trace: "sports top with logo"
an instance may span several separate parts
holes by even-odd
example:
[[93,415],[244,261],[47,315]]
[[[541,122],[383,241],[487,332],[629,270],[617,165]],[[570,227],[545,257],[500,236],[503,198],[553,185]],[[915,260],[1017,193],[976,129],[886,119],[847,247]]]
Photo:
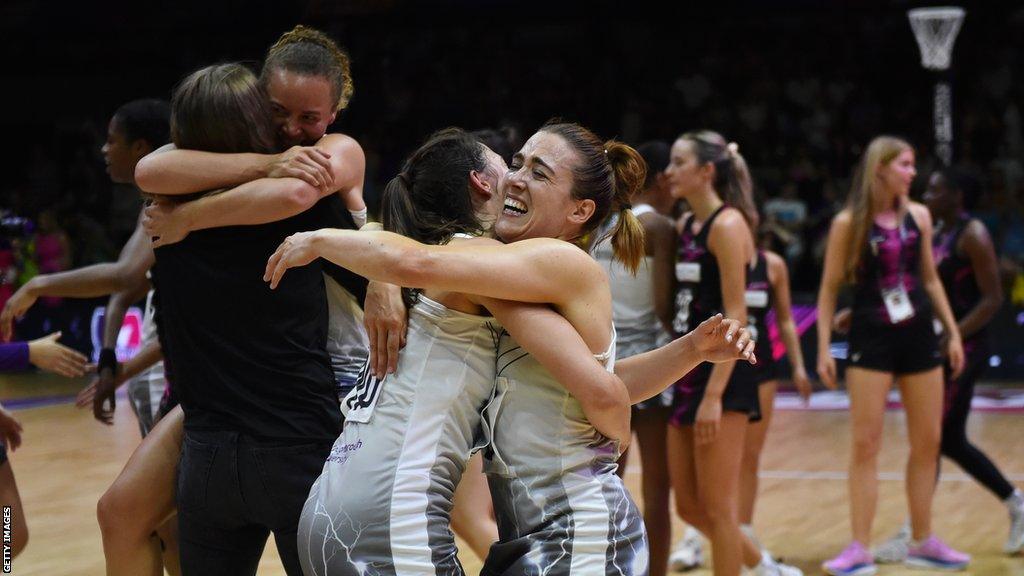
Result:
[[[616,471],[619,454],[618,444],[599,433],[586,417],[579,403],[556,379],[503,330],[499,343],[495,396],[486,409],[484,425],[492,440],[484,461],[498,523],[499,539],[491,548],[481,574],[485,576],[549,575],[553,576],[630,575],[647,574],[649,558],[642,519]],[[612,372],[615,355],[614,329],[608,351],[594,357]]]
[[[957,246],[971,219],[967,213],[961,213],[956,220],[946,226],[936,230],[933,240],[933,252],[939,275],[945,288],[954,317],[959,320],[968,314],[980,301],[982,295],[970,259],[957,250]],[[987,325],[979,331],[964,338],[965,349],[969,341],[986,339]]]
[[872,222],[853,293],[849,353],[848,358],[851,366],[901,374],[907,374],[924,371],[939,365],[942,361],[937,338],[934,332],[931,303],[921,284],[919,272],[922,236],[921,231],[911,213],[907,211],[896,227],[889,229]]
[[459,312],[421,295],[409,312],[407,343],[400,355],[396,372],[378,381],[365,366],[356,387],[342,403],[347,421],[304,505],[298,532],[299,551],[305,575],[351,575],[462,574],[450,525],[450,515],[454,494],[472,450],[481,446],[481,412],[494,389],[495,361],[498,326],[492,318]]
[[745,295],[747,310],[748,330],[755,341],[756,366],[745,362],[738,362],[734,370],[734,377],[747,378],[758,384],[775,379],[777,364],[774,360],[768,322],[768,314],[772,310],[773,300],[772,288],[769,280],[767,259],[764,251],[758,250],[757,261],[747,269],[747,284]]
[[[708,249],[708,240],[712,227],[719,216],[728,207],[724,205],[716,209],[696,233],[693,229],[696,216],[691,213],[683,223],[676,266],[676,276],[679,286],[676,299],[677,315],[672,327],[679,336],[685,334],[707,319],[723,310],[720,273],[716,256]],[[675,425],[692,425],[705,392],[712,369],[712,364],[704,362],[680,379],[675,386],[671,422]],[[756,385],[750,378],[736,378],[735,370],[722,396],[722,410],[747,413],[754,420],[760,419],[760,409]]]

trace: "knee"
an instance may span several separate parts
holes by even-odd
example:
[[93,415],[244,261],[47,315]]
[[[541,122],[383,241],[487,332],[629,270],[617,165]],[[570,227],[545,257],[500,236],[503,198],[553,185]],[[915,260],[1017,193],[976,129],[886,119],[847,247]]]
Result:
[[872,431],[870,432],[858,433],[854,435],[852,450],[853,459],[858,462],[873,461],[877,458],[881,445],[881,433]]
[[133,516],[131,508],[122,494],[112,486],[102,495],[97,504],[97,518],[102,533],[105,538],[113,536],[124,535],[133,527],[132,520]]
[[677,497],[675,505],[676,511],[680,518],[689,524],[694,525],[701,524],[705,518],[703,506],[694,498],[688,497]]
[[736,508],[734,504],[726,499],[713,499],[705,504],[704,509],[707,517],[712,526],[720,526],[737,523]]

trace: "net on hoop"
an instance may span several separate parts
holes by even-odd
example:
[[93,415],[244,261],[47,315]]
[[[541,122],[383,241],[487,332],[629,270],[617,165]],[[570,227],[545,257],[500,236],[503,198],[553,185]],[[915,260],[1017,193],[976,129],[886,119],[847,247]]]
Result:
[[921,61],[923,67],[934,70],[944,70],[949,68],[952,50],[966,12],[961,7],[930,7],[908,10],[908,17],[921,53]]

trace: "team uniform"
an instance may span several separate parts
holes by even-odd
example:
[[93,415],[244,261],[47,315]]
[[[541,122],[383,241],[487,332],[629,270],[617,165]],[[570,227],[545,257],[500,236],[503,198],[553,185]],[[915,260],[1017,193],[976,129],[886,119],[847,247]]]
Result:
[[[597,243],[592,251],[594,258],[607,271],[612,297],[613,321],[617,335],[616,348],[616,359],[626,358],[652,350],[668,342],[670,337],[663,327],[655,312],[653,288],[654,283],[652,257],[647,255],[642,260],[635,276],[614,257],[610,236]],[[669,387],[661,394],[636,404],[634,408],[640,411],[649,408],[671,406],[673,389]],[[638,217],[655,211],[650,205],[640,204],[632,208],[634,215]],[[605,237],[617,222],[617,215],[613,215],[598,233]]]
[[303,509],[299,533],[300,559],[306,576],[347,575],[462,575],[450,522],[454,494],[472,451],[482,446],[481,412],[494,390],[496,341],[499,328],[493,319],[452,310],[422,295],[409,312],[408,337],[395,372],[378,381],[365,366],[358,385],[343,402],[346,418],[345,429],[335,443]]
[[778,379],[778,363],[774,360],[771,340],[769,335],[768,314],[773,305],[773,294],[768,275],[768,263],[764,251],[758,251],[756,263],[747,269],[747,284],[745,292],[745,300],[747,308],[748,331],[755,342],[754,351],[757,361],[753,366],[747,362],[737,362],[732,377],[740,380],[752,382],[757,385]]
[[[965,366],[959,378],[953,378],[948,362],[945,367],[945,396],[942,441],[942,453],[953,460],[1002,500],[1006,499],[1013,494],[1014,488],[987,456],[970,443],[966,435],[966,425],[974,392],[974,384],[988,366],[989,350],[987,327],[964,338]],[[970,259],[958,252],[956,247],[971,218],[963,213],[949,227],[936,232],[933,241],[933,249],[939,274],[947,294],[955,318],[959,320],[971,312],[982,298]]]
[[[161,403],[167,393],[168,384],[165,373],[164,362],[161,360],[129,380],[127,384],[127,395],[138,422],[142,436],[146,436],[161,416]],[[157,340],[156,315],[154,300],[154,290],[150,289],[147,295],[142,328],[142,348]]]
[[[690,214],[684,222],[680,240],[676,269],[676,275],[679,285],[676,299],[677,315],[673,323],[673,328],[677,334],[685,334],[716,314],[724,311],[722,300],[719,269],[716,257],[708,250],[708,238],[714,222],[726,207],[722,205],[712,214],[697,233],[693,231],[694,214]],[[671,422],[675,425],[692,425],[695,421],[697,411],[702,400],[712,371],[712,364],[704,362],[694,369],[676,383]],[[722,410],[746,413],[753,420],[760,420],[760,409],[757,385],[735,369],[722,395]]]
[[872,223],[853,295],[848,361],[850,366],[904,375],[926,371],[942,364],[942,358],[933,325],[931,304],[921,285],[918,275],[922,235],[909,211],[895,229],[888,229]]
[[[499,541],[492,546],[481,573],[485,576],[549,575],[554,576],[631,575],[647,574],[649,559],[643,520],[616,473],[619,445],[598,432],[587,419],[578,401],[504,331],[499,342],[495,396],[486,409],[484,427],[492,439],[484,460],[499,530]],[[596,357],[610,372],[614,365],[615,335],[607,352]]]

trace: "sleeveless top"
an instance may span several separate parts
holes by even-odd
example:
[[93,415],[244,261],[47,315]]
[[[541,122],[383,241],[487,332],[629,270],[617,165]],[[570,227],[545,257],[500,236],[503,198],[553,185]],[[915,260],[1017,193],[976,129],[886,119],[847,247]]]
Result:
[[773,305],[773,296],[768,274],[768,267],[767,258],[763,250],[758,250],[756,263],[747,269],[747,284],[745,294],[745,300],[747,309],[748,329],[755,341],[755,354],[759,362],[772,362],[772,344],[769,336],[768,315]]
[[903,287],[907,294],[915,314],[897,324],[904,325],[925,319],[930,322],[931,304],[921,285],[919,274],[919,266],[922,235],[909,210],[895,229],[883,228],[873,221],[864,250],[853,295],[852,310],[852,322],[859,325],[876,326],[893,326],[883,298],[883,291]]
[[[958,251],[957,246],[971,219],[968,214],[962,213],[948,226],[944,226],[935,232],[933,239],[933,252],[937,269],[955,318],[959,320],[968,314],[981,300],[981,294],[970,259]],[[968,339],[973,340],[984,335],[987,330],[987,326],[975,334],[970,335]]]
[[[484,462],[498,523],[499,541],[493,545],[481,575],[547,574],[553,575],[646,574],[648,559],[642,520],[616,472],[619,453],[618,443],[603,436],[588,421],[579,402],[503,330],[499,342],[495,396],[486,409],[484,427],[491,440]],[[615,358],[615,330],[608,351],[595,357],[612,372]]]
[[716,257],[708,249],[708,239],[712,225],[717,218],[726,208],[724,204],[715,210],[697,233],[692,230],[695,215],[691,213],[684,222],[681,234],[676,263],[676,277],[678,284],[676,299],[677,314],[672,327],[678,335],[685,334],[713,315],[723,310],[719,269]]
[[[617,358],[625,358],[654,349],[660,342],[668,337],[655,312],[652,256],[644,256],[635,276],[620,262],[615,259],[610,233],[618,222],[618,214],[609,218],[597,233],[602,238],[592,249],[593,258],[605,269],[608,276],[612,298],[613,322],[617,337]],[[636,217],[655,211],[650,205],[642,204],[631,208]]]

